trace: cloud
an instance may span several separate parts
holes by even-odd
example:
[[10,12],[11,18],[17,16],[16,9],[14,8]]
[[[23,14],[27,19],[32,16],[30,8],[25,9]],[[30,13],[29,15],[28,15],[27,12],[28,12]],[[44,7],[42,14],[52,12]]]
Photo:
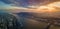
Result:
[[[16,13],[21,11],[25,11],[22,9],[27,9],[23,7],[19,7],[12,4],[7,4],[1,1],[0,2],[0,11],[3,12],[9,12],[14,13],[15,12]],[[12,5],[13,5],[13,6],[12,7]]]
[[28,0],[0,0],[1,1],[7,4],[15,4],[13,5],[18,6],[27,7],[28,5]]
[[44,12],[54,12],[59,11],[55,9],[57,9],[60,8],[59,5],[60,7],[59,3],[60,5],[60,2],[56,1],[58,2],[49,3],[45,5],[38,5],[40,4],[34,5],[29,5],[26,7],[19,6],[19,7],[14,4],[7,4],[1,1],[0,2],[0,10],[2,10],[14,13],[25,12],[33,12],[37,13]]

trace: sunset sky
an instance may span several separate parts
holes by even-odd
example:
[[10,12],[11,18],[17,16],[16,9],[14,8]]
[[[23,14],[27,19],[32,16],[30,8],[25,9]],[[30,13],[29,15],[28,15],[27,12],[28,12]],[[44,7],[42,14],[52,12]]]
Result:
[[60,11],[60,0],[0,0],[0,11],[3,12],[9,12],[13,13],[26,12],[39,12],[37,13],[42,12],[55,12]]

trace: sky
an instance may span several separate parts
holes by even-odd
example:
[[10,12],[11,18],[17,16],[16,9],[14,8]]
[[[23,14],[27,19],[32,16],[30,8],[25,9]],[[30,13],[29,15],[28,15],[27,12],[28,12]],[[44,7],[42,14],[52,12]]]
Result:
[[[56,13],[56,9],[59,9],[60,9],[60,0],[0,0],[0,12],[8,12],[13,13],[26,12],[39,12],[37,13],[44,12],[54,12],[55,11]],[[57,10],[57,11],[58,11],[59,10]]]

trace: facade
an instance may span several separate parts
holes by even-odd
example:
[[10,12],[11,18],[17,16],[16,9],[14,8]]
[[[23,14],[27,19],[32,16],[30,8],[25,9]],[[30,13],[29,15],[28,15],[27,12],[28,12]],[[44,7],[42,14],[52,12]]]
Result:
[[6,13],[0,13],[0,29],[20,29],[21,26],[19,22],[18,23],[18,19],[14,16],[10,14]]

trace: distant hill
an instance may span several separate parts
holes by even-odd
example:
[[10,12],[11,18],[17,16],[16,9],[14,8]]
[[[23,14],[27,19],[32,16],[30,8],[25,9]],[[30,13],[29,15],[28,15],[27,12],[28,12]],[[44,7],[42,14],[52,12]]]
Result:
[[28,12],[21,12],[16,14],[22,17],[26,17],[30,18],[28,17],[40,18],[44,18],[48,19],[53,18],[59,18],[60,15],[56,13],[57,14],[53,13],[49,14],[51,13],[40,13]]
[[21,13],[17,13],[17,15],[23,17],[28,18],[33,16],[33,13],[27,12],[19,12]]

